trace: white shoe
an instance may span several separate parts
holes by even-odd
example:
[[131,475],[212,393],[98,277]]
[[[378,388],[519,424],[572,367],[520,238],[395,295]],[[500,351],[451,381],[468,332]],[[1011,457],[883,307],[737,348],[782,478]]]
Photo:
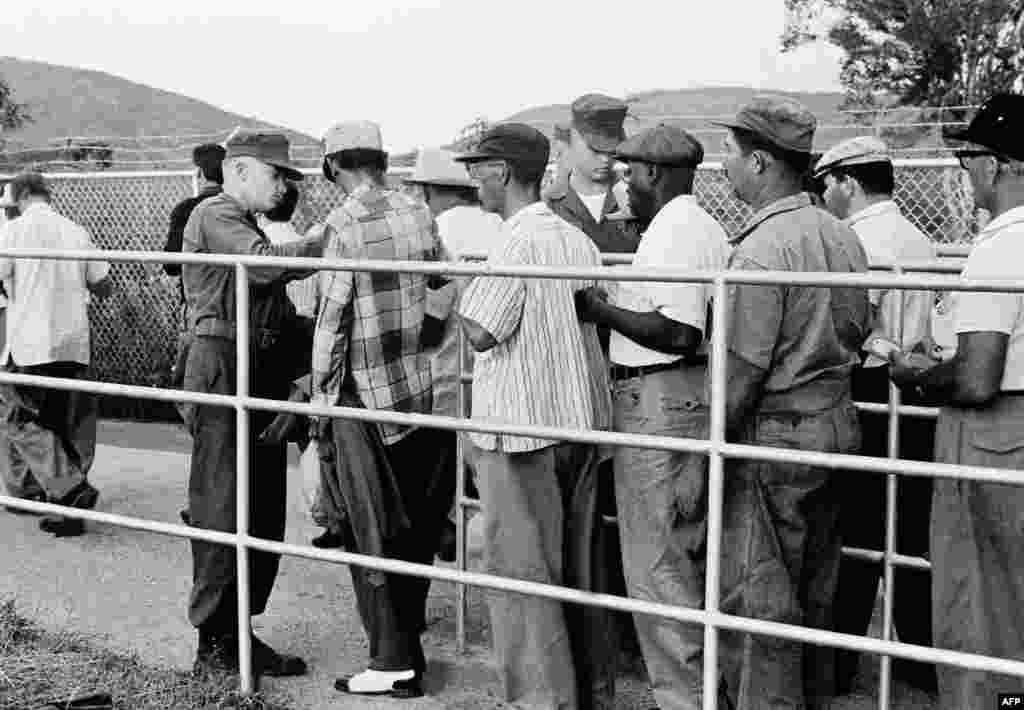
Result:
[[340,691],[354,694],[375,695],[391,694],[395,682],[412,680],[415,676],[415,670],[395,671],[379,671],[368,669],[356,675],[346,679],[339,679],[335,684],[335,688]]

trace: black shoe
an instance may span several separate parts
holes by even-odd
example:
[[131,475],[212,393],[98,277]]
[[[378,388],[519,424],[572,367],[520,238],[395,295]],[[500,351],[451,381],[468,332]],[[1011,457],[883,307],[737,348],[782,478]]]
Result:
[[252,641],[253,668],[258,670],[259,674],[274,677],[288,677],[306,675],[308,668],[304,660],[296,656],[279,653],[254,635]]
[[424,694],[422,686],[422,674],[418,672],[411,680],[398,681],[394,682],[389,696],[396,699],[413,699],[423,697]]
[[239,670],[238,641],[237,635],[229,634],[218,635],[200,631],[196,657],[193,667],[193,674],[200,675],[213,673],[218,674],[226,673],[237,674]]
[[321,549],[334,549],[343,547],[343,538],[338,534],[329,530],[325,530],[322,534],[312,539],[311,544],[315,547]]
[[90,510],[94,508],[98,500],[99,494],[98,490],[91,485],[85,480],[59,500],[54,502],[60,505],[78,509]]
[[438,559],[445,562],[455,562],[457,558],[457,532],[456,525],[450,521],[446,521],[441,531],[437,555]]
[[182,510],[178,513],[184,525],[188,526],[192,526],[191,516],[187,510]]
[[40,530],[50,533],[57,537],[72,537],[84,535],[85,527],[84,521],[77,519],[60,516],[47,515],[40,520],[39,525]]
[[[15,515],[28,516],[39,516],[44,514],[38,512],[4,505],[5,511]],[[38,493],[24,496],[21,499],[26,501],[44,503],[48,501],[44,493]]]
[[[39,526],[41,530],[52,533],[57,537],[71,537],[83,535],[85,531],[85,525],[83,520],[61,516],[47,515],[40,521]],[[72,508],[87,510],[95,508],[99,495],[98,490],[85,481],[84,481],[55,502],[59,505]]]

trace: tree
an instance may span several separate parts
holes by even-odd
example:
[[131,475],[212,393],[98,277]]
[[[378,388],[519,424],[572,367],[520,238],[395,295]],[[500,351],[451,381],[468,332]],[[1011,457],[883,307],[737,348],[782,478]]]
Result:
[[17,130],[32,119],[28,104],[15,102],[13,91],[4,79],[0,75],[0,132]]
[[825,38],[845,51],[840,80],[847,92],[846,106],[873,107],[883,104],[948,106],[976,105],[993,92],[1019,88],[1024,67],[1024,4],[1017,0],[786,0],[787,24],[782,40],[783,52]]

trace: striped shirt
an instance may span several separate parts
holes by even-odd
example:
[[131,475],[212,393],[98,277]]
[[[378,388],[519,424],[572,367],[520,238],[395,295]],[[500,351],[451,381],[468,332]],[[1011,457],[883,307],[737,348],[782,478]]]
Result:
[[[540,279],[484,276],[476,278],[464,293],[459,308],[460,315],[478,324],[493,336],[498,345],[477,355],[474,370],[472,418],[480,421],[588,429],[608,429],[611,421],[611,403],[606,360],[601,352],[595,325],[580,323],[575,312],[574,293],[595,283],[591,280]],[[554,214],[544,203],[538,202],[524,208],[503,223],[503,239],[489,257],[489,263],[503,265],[600,266],[598,249],[584,233]],[[513,453],[538,450],[558,442],[519,436],[471,433],[471,440],[482,449]]]
[[[312,369],[313,403],[337,405],[343,388],[353,386],[366,408],[430,414],[432,408],[430,363],[420,344],[427,295],[427,276],[417,273],[325,271],[321,284],[321,304],[314,337]],[[431,215],[425,204],[397,191],[364,185],[353,191],[327,218],[325,258],[437,261],[439,244]],[[381,423],[381,432],[386,445],[394,444],[412,431],[409,427]]]

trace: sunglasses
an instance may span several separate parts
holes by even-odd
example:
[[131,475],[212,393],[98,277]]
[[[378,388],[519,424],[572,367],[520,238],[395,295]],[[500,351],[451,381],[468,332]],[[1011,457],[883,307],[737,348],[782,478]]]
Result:
[[507,166],[504,161],[486,161],[482,162],[467,163],[467,170],[470,178],[477,181],[482,181],[498,177],[499,176],[504,177]]

